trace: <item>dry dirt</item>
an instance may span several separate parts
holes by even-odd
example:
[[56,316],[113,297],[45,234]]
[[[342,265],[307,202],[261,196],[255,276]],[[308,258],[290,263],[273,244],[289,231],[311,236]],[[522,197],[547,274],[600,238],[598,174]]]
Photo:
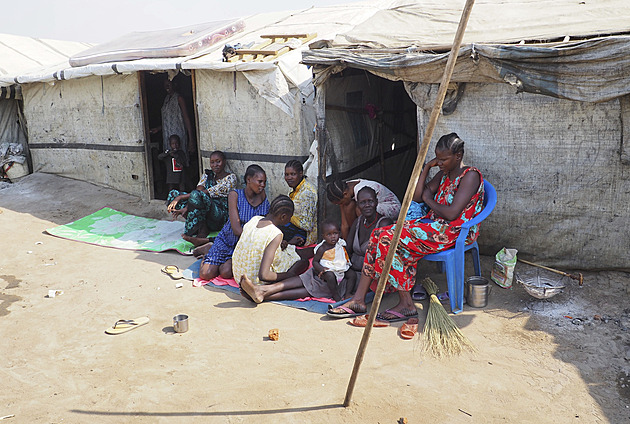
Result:
[[[45,229],[83,217],[105,206],[147,217],[166,218],[161,202],[146,203],[128,195],[86,183],[44,174],[33,174],[12,185],[0,184],[0,332],[2,339],[0,346],[0,416],[8,423],[84,423],[239,422],[395,423],[406,417],[408,423],[630,423],[630,274],[622,272],[586,272],[583,288],[571,283],[563,293],[547,301],[534,300],[519,285],[507,290],[494,286],[487,308],[466,310],[453,318],[479,351],[449,360],[423,356],[418,338],[405,342],[396,333],[401,324],[373,330],[349,408],[341,406],[362,332],[343,320],[331,321],[323,316],[276,304],[253,305],[235,295],[218,289],[193,288],[188,281],[181,290],[159,270],[169,263],[185,268],[194,260],[176,253],[151,253],[111,249],[55,238],[44,233]],[[119,318],[151,317],[149,325],[112,337],[103,332]],[[171,333],[172,317],[180,312],[190,315],[190,330],[182,335]],[[482,257],[483,274],[488,276],[493,258]],[[272,327],[280,329],[277,343],[265,338]],[[45,298],[49,288],[65,292],[59,297]],[[432,273],[435,282],[444,287],[445,277]],[[428,302],[417,303],[423,318]],[[383,306],[392,305],[394,298],[385,298]],[[419,271],[434,270],[430,264]]]

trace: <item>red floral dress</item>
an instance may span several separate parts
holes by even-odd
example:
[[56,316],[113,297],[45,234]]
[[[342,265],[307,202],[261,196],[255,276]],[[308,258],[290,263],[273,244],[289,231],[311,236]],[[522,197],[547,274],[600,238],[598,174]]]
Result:
[[[453,182],[444,174],[434,199],[438,204],[451,205],[461,180],[469,172],[473,171],[480,174],[480,186],[462,212],[460,217],[450,222],[438,216],[432,211],[420,219],[405,221],[389,275],[386,292],[401,291],[409,291],[415,283],[416,267],[417,261],[427,255],[446,250],[453,247],[460,232],[461,225],[479,214],[483,208],[483,178],[478,168],[468,167]],[[375,290],[393,237],[394,225],[376,229],[372,232],[363,264],[363,274],[375,280],[372,284],[372,289]],[[479,225],[474,225],[470,230],[466,241],[467,245],[476,240],[479,234]],[[421,220],[427,218],[434,221],[430,223],[422,223]]]

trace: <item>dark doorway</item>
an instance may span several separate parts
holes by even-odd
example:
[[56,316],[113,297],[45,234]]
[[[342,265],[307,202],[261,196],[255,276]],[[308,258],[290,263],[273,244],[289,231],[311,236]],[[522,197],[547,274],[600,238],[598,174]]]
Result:
[[418,138],[416,106],[407,93],[402,82],[384,79],[364,71],[350,68],[334,75],[327,81],[326,100],[326,124],[332,143],[331,150],[335,156],[330,158],[333,175],[330,179],[339,178],[343,179],[364,178],[381,182],[402,199],[406,190],[416,158]]
[[[141,72],[141,87],[144,107],[145,127],[147,131],[147,158],[149,169],[151,195],[152,199],[166,200],[168,193],[168,188],[166,184],[166,171],[167,161],[159,160],[158,156],[164,151],[163,142],[163,130],[156,132],[150,130],[162,127],[162,119],[161,110],[167,94],[164,87],[165,82],[168,78],[167,72],[157,73]],[[188,192],[195,188],[199,179],[198,138],[196,134],[196,110],[194,106],[194,94],[192,76],[185,75],[180,72],[172,80],[177,91],[185,101],[187,113],[191,123],[193,136],[188,136],[189,143],[193,143],[194,151],[188,155],[188,165],[184,169],[184,189]]]

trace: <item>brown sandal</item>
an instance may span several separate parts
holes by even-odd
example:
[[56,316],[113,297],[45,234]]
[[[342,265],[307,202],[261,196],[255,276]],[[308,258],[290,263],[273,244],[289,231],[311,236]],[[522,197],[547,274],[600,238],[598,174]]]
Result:
[[419,324],[418,318],[411,318],[401,326],[400,331],[400,337],[406,340],[410,340],[414,338],[418,330],[418,322]]
[[[355,318],[351,321],[349,323],[354,326],[357,327],[366,327],[369,317],[370,316],[366,314],[366,315],[359,316]],[[388,327],[390,323],[376,319],[373,324],[373,327]]]

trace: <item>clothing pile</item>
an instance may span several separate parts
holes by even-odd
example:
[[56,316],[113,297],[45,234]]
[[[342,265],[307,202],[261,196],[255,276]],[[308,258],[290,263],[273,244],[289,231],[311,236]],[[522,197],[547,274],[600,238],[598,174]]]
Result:
[[[26,157],[23,145],[18,143],[10,143],[6,142],[1,144],[0,145],[0,176],[3,177],[8,176],[10,170],[16,163],[21,168],[25,167]],[[23,172],[18,172],[16,175],[22,176]]]

